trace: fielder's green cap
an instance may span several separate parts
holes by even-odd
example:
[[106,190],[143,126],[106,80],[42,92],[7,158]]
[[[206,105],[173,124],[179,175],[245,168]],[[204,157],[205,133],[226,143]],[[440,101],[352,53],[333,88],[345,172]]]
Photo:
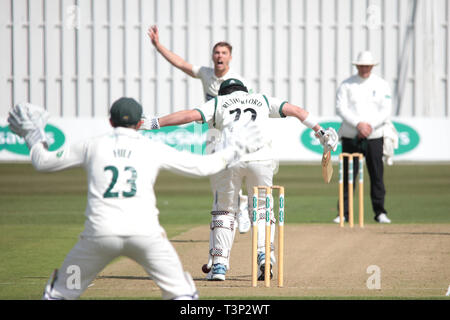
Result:
[[110,112],[110,116],[115,125],[120,126],[125,126],[134,125],[138,123],[141,119],[142,115],[142,105],[132,98],[122,97],[114,102],[111,107]]

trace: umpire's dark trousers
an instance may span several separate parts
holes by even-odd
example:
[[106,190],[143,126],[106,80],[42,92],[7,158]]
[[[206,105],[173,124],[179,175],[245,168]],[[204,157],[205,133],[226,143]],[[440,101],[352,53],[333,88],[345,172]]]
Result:
[[[387,213],[384,207],[385,197],[385,190],[383,174],[384,174],[383,153],[383,138],[371,139],[360,139],[342,138],[342,152],[351,153],[358,152],[364,154],[366,164],[370,179],[370,192],[372,207],[375,214],[375,218],[382,213]],[[344,157],[344,170],[343,174],[344,188],[344,215],[348,220],[348,158]],[[356,157],[353,164],[354,170],[354,180],[353,187],[356,188],[356,181],[357,181],[359,165],[358,158]]]

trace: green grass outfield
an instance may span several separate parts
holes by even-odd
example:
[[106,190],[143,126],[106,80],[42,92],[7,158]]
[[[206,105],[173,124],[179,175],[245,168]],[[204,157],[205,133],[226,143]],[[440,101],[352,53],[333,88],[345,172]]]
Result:
[[[72,169],[56,173],[38,173],[28,164],[8,164],[2,163],[0,170],[0,299],[39,299],[43,288],[52,269],[58,267],[77,240],[83,228],[86,199],[86,175],[82,169]],[[405,224],[450,223],[450,164],[421,165],[411,164],[396,164],[385,169],[385,179],[387,191],[386,206],[390,217],[395,224]],[[337,213],[337,167],[332,181],[328,186],[322,182],[320,164],[282,165],[274,180],[275,184],[285,185],[286,191],[286,223],[330,223]],[[160,173],[156,184],[157,204],[160,210],[160,220],[170,238],[194,226],[210,223],[211,195],[208,178],[195,179],[182,177],[164,171]],[[370,202],[368,175],[365,171],[365,219],[367,224],[374,223]]]

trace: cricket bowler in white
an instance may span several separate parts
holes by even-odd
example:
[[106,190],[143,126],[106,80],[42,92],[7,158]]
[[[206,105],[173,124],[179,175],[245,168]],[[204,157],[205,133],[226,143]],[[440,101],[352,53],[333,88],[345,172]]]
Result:
[[[87,171],[88,188],[85,227],[77,243],[66,257],[61,267],[54,272],[45,288],[43,299],[77,299],[105,266],[118,256],[127,256],[140,264],[155,282],[161,290],[163,299],[198,299],[196,287],[189,273],[184,271],[180,260],[159,222],[155,196],[153,187],[159,170],[165,169],[192,176],[204,176],[214,174],[226,168],[229,162],[238,160],[245,151],[246,145],[235,141],[221,152],[206,156],[202,156],[178,151],[161,143],[152,141],[137,132],[142,116],[142,106],[132,98],[119,98],[110,108],[110,120],[113,130],[101,136],[67,146],[57,151],[51,152],[47,150],[47,140],[44,130],[49,114],[40,107],[26,103],[17,105],[9,112],[8,121],[13,132],[24,138],[29,148],[33,166],[39,171],[51,172],[81,166]],[[70,285],[71,277],[74,270],[79,270],[79,285]]]
[[[231,250],[234,239],[234,224],[236,213],[239,209],[237,205],[240,187],[245,179],[248,196],[253,198],[253,186],[272,186],[274,157],[271,146],[271,127],[270,118],[283,118],[287,116],[297,117],[305,125],[314,130],[322,145],[325,145],[331,149],[336,150],[338,139],[337,133],[331,128],[326,130],[322,129],[317,120],[306,110],[282,100],[261,94],[249,94],[247,89],[239,79],[228,79],[221,84],[218,96],[195,109],[179,111],[163,117],[151,119],[159,127],[184,124],[193,121],[212,122],[214,128],[223,133],[220,139],[222,143],[233,136],[234,132],[223,132],[224,128],[228,127],[230,123],[252,123],[258,127],[263,146],[258,151],[243,156],[239,162],[214,176],[217,180],[211,225],[209,255],[209,259],[204,271],[208,271],[207,280],[225,280],[226,273],[229,269],[229,262]],[[264,280],[265,246],[264,238],[265,232],[265,194],[261,191],[258,201],[258,248],[259,280]],[[275,263],[274,246],[275,228],[271,228],[271,242],[272,246],[271,265]],[[275,223],[273,208],[271,208],[271,222]]]
[[[202,84],[205,102],[210,100],[217,96],[219,91],[220,86],[225,80],[233,78],[241,81],[242,83],[247,84],[244,78],[232,69],[230,65],[232,58],[232,51],[233,47],[227,42],[222,41],[216,43],[213,47],[211,57],[212,57],[213,67],[194,65],[186,61],[182,58],[162,45],[159,39],[159,29],[154,25],[148,29],[148,35],[156,50],[172,65],[191,77],[201,80]],[[239,210],[236,219],[238,223],[238,228],[240,233],[245,233],[249,231],[251,225],[248,216],[248,198],[240,189],[238,201]],[[212,130],[208,130],[206,142],[207,146],[206,150],[209,153],[214,151],[215,137]],[[215,196],[217,180],[215,176],[211,176],[210,181],[212,192]],[[144,122],[141,128],[146,130],[153,129],[151,125]],[[209,129],[213,128],[213,123],[208,123]]]

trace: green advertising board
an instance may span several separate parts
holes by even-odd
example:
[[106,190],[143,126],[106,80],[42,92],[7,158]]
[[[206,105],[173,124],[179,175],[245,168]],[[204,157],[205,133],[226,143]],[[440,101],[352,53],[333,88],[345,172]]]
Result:
[[[29,155],[29,150],[23,138],[22,138],[11,132],[9,126],[0,127],[0,151],[5,150],[15,154],[22,155]],[[45,128],[45,132],[48,140],[49,146],[49,151],[54,151],[58,149],[64,145],[66,139],[64,133],[60,129],[55,126],[48,124]]]
[[[398,122],[393,122],[394,126],[398,132],[399,138],[399,144],[397,149],[395,149],[395,155],[403,154],[412,150],[418,146],[420,142],[420,137],[417,131],[413,128],[405,124]],[[308,149],[316,153],[322,154],[323,150],[318,139],[314,135],[314,131],[310,129],[305,129],[300,136],[300,140],[303,145]],[[320,124],[323,128],[327,128],[331,127],[338,131],[341,124],[340,122],[321,122]],[[340,154],[342,151],[341,144],[339,144],[337,150],[332,154]]]

